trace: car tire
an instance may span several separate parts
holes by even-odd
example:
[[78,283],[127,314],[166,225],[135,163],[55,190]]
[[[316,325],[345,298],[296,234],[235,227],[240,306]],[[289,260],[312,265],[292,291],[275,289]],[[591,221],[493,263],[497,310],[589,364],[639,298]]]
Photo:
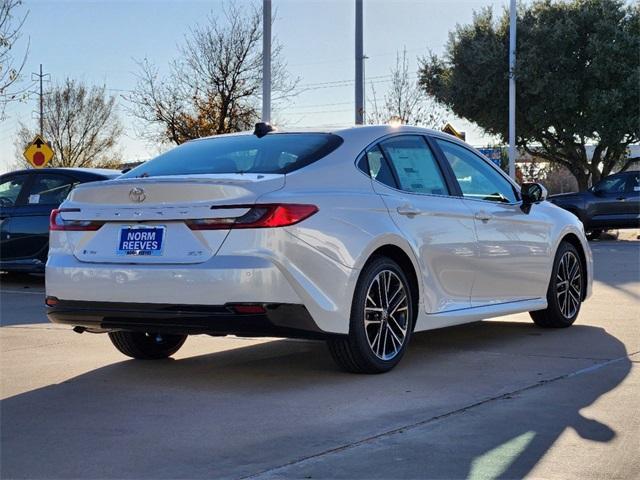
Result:
[[335,361],[343,370],[354,373],[364,373],[371,374],[387,372],[398,364],[405,352],[413,330],[414,312],[411,287],[406,275],[397,263],[386,257],[376,257],[363,268],[355,289],[351,311],[349,335],[332,337],[327,341],[330,353]]
[[145,332],[116,331],[108,333],[109,338],[118,351],[125,355],[135,359],[161,359],[166,358],[176,353],[186,341],[187,335],[168,335]]
[[599,239],[602,233],[602,230],[597,229],[595,230],[590,230],[586,232],[586,238],[590,241]]
[[547,293],[547,309],[530,312],[531,317],[537,326],[547,328],[565,328],[571,326],[575,321],[579,313],[584,292],[586,278],[583,265],[576,247],[569,243],[562,241],[556,254],[551,277]]

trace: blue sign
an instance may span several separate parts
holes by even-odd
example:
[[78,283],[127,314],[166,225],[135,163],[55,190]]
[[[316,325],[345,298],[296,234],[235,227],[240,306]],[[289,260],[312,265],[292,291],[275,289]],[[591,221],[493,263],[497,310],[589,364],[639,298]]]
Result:
[[122,227],[120,231],[117,254],[122,255],[153,256],[161,255],[162,251],[165,227],[153,227]]
[[495,164],[499,167],[501,166],[502,148],[481,148],[477,150],[491,160]]

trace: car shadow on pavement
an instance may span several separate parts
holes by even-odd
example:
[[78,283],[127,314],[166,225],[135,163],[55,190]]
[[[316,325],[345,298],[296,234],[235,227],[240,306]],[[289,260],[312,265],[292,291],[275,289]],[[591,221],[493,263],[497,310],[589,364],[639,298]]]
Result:
[[[567,428],[574,428],[583,438],[607,443],[617,434],[596,419],[585,419],[579,411],[622,383],[631,366],[624,345],[601,328],[577,325],[570,329],[548,331],[523,322],[490,321],[416,334],[404,361],[389,374],[370,376],[344,374],[335,368],[322,342],[274,341],[176,360],[148,361],[124,360],[54,384],[10,397],[0,402],[2,477],[147,478],[239,478],[343,447],[336,453],[316,457],[313,478],[368,478],[381,477],[466,478],[482,456],[514,441],[521,450],[502,470],[506,477],[524,477]],[[576,372],[612,359],[619,359],[609,375],[578,389],[559,388]],[[368,448],[401,448],[397,458],[413,458],[413,469],[392,468],[396,457],[366,454]],[[337,467],[341,456],[365,447],[365,461]],[[416,445],[402,448],[401,433],[378,436],[398,429],[424,432],[406,439]],[[538,402],[517,402],[517,398],[541,395]],[[390,437],[391,446],[381,441]],[[482,413],[496,404],[499,408]]]

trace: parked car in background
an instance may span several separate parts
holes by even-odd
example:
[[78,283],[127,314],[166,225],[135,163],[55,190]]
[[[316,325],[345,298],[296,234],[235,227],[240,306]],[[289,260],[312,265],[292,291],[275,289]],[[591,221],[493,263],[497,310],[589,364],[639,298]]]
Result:
[[413,332],[528,311],[535,323],[543,327],[568,327],[576,320],[582,301],[588,297],[592,281],[592,255],[577,217],[545,201],[546,191],[540,184],[517,185],[487,158],[449,134],[413,127],[370,126],[325,131],[271,132],[268,125],[258,123],[255,133],[224,135],[190,141],[110,181],[78,186],[51,216],[50,256],[46,268],[46,299],[50,321],[74,326],[77,332],[107,333],[117,350],[139,360],[172,356],[191,334],[303,337],[325,339],[336,362],[347,371],[373,373],[388,371],[400,361]]
[[549,201],[573,213],[583,222],[588,239],[594,239],[599,237],[603,230],[614,229],[640,228],[640,171],[628,171],[619,173],[606,177],[585,191],[551,196]]
[[73,187],[81,183],[99,181],[114,178],[120,175],[118,170],[100,169],[45,168],[36,170],[32,169],[16,171],[0,176],[0,271],[43,272],[46,261],[49,243],[49,217],[52,210],[58,207]]

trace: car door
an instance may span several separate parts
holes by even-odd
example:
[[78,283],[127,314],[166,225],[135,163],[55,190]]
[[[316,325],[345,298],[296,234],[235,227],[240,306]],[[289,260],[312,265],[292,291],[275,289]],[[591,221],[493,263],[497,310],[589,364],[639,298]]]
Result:
[[614,228],[619,228],[624,227],[630,216],[634,206],[627,199],[628,194],[627,187],[627,175],[623,174],[618,174],[604,178],[590,189],[594,196],[588,206],[589,227]]
[[636,171],[637,172],[631,172],[627,174],[627,180],[625,192],[625,228],[636,228],[640,227],[640,172]]
[[23,209],[26,188],[29,182],[30,176],[26,173],[3,175],[0,179],[0,259],[4,262],[19,258],[20,254],[19,238],[15,235],[17,219]]
[[32,175],[31,181],[26,186],[21,205],[16,208],[11,221],[11,225],[9,254],[15,259],[37,259],[42,262],[46,261],[48,246],[49,213],[60,204],[77,181],[73,177],[61,173],[37,172]]
[[451,195],[452,182],[443,172],[426,139],[421,135],[398,135],[387,138],[369,149],[362,160],[366,163],[365,170],[372,176],[374,190],[382,197],[394,221],[415,251],[420,267],[424,293],[423,300],[427,314],[469,308],[471,289],[473,282],[472,260],[474,255],[475,239],[473,219],[470,211],[460,198]]
[[457,181],[465,202],[472,211],[477,238],[477,255],[474,259],[475,278],[471,294],[471,302],[474,307],[543,297],[546,293],[549,278],[551,255],[550,251],[552,222],[540,209],[532,208],[527,215],[520,207],[521,202],[514,186],[492,164],[461,144],[438,138],[435,142],[448,162]]

